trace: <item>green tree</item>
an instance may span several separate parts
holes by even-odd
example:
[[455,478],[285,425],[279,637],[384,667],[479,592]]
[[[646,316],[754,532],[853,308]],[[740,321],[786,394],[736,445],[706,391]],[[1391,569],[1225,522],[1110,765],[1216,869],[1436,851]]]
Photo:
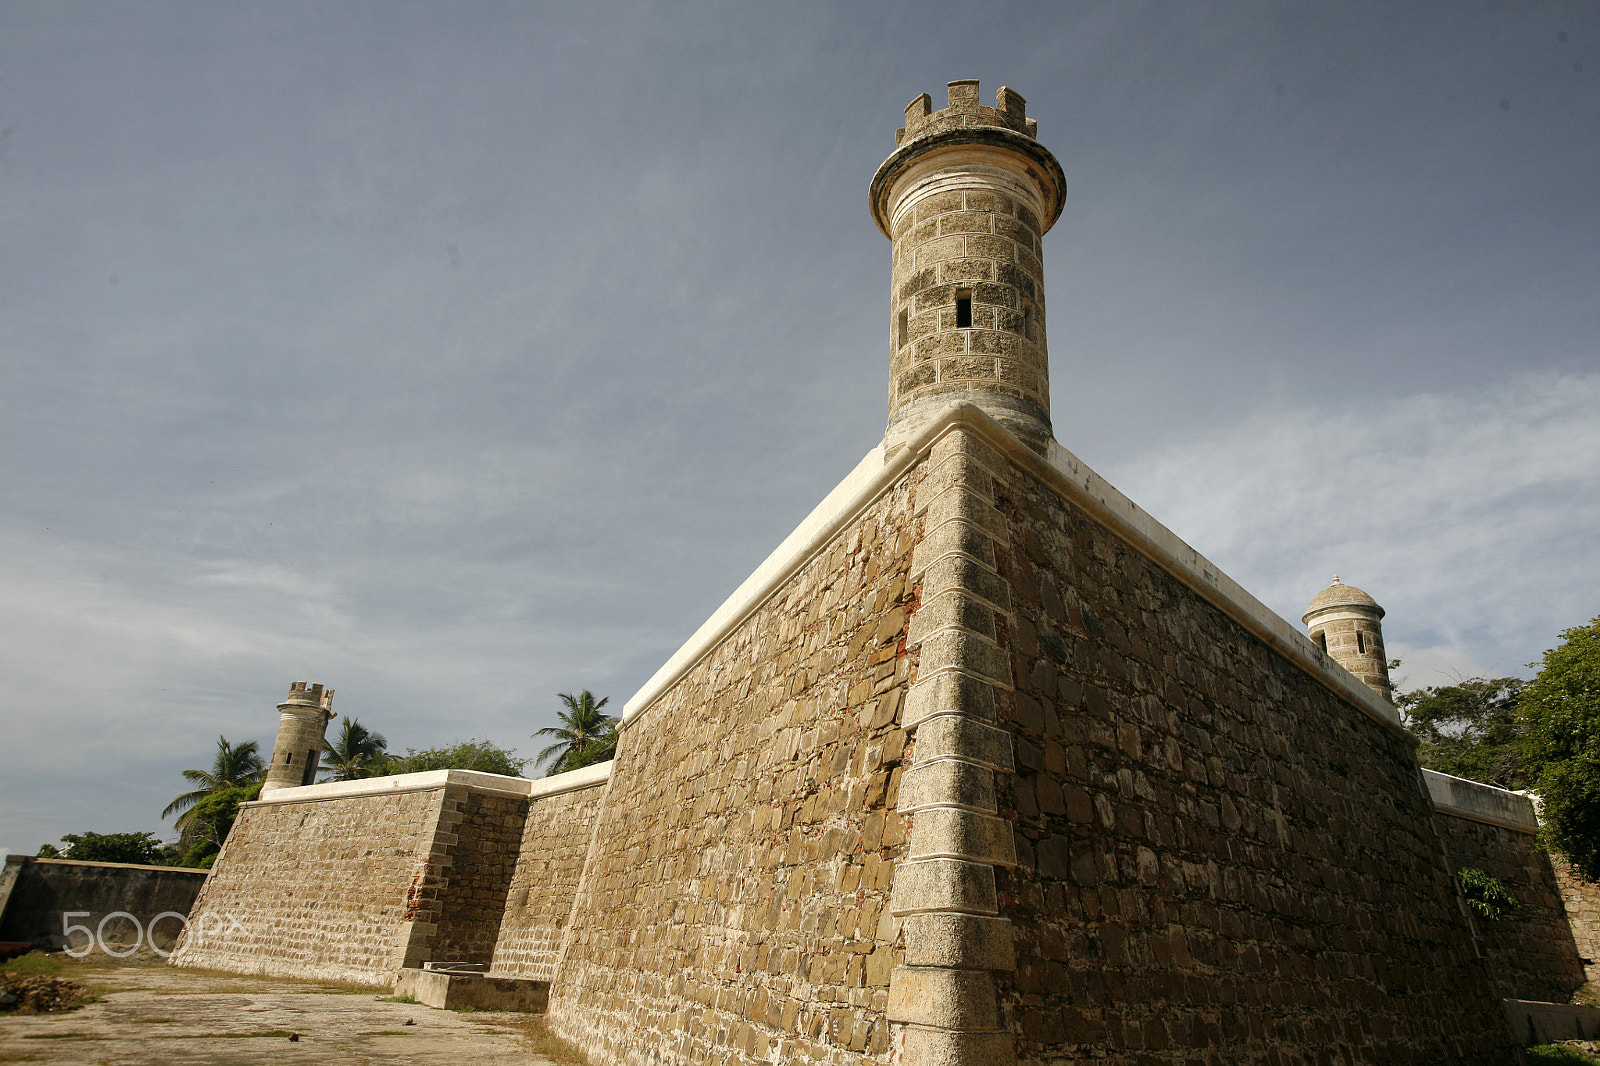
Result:
[[388,760],[386,749],[387,741],[383,735],[369,730],[360,724],[358,719],[344,718],[337,742],[324,741],[323,758],[327,775],[324,780],[346,781],[382,775],[386,771]]
[[180,842],[183,852],[179,865],[198,868],[210,868],[235,822],[241,804],[259,798],[263,782],[258,780],[248,784],[224,787],[208,794],[191,808],[188,823]]
[[79,861],[154,865],[161,864],[168,858],[162,843],[148,832],[103,834],[86,832],[79,834],[64,834],[61,839],[68,847],[63,851],[49,845],[39,848],[38,857],[57,857]]
[[1586,879],[1600,880],[1600,616],[1586,624],[1561,632],[1562,643],[1544,653],[1537,676],[1522,691],[1520,708],[1525,728],[1524,763],[1542,800],[1543,834],[1550,847],[1564,855]]
[[405,756],[390,759],[384,772],[394,774],[449,769],[459,769],[519,777],[528,760],[516,757],[513,749],[501,748],[486,740],[471,739],[443,747],[423,750],[408,749]]
[[1518,712],[1519,696],[1526,682],[1519,678],[1471,678],[1452,685],[1429,687],[1400,695],[1396,701],[1407,725],[1423,741],[1417,754],[1422,765],[1433,770],[1512,790],[1525,788],[1532,782],[1522,767],[1521,749],[1524,727]]
[[565,692],[557,695],[567,709],[557,713],[561,725],[543,728],[534,733],[532,737],[556,737],[556,741],[540,751],[533,763],[538,766],[552,760],[548,774],[552,775],[600,762],[614,757],[617,740],[617,719],[600,712],[609,701],[609,696],[596,701],[590,690],[582,690],[577,696]]
[[184,770],[181,775],[191,783],[200,786],[196,790],[179,795],[162,812],[163,818],[176,812],[183,812],[174,822],[175,827],[185,832],[193,816],[192,809],[203,799],[222,790],[250,785],[260,778],[265,769],[255,741],[248,741],[235,746],[231,745],[224,736],[219,736],[217,750],[211,770]]

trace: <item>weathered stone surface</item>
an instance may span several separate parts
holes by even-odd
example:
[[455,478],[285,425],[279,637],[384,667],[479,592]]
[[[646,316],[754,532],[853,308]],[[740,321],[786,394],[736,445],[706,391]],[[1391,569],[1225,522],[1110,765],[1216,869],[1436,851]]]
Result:
[[940,758],[955,757],[1007,773],[1015,769],[1012,734],[1008,731],[961,714],[949,713],[921,720],[916,731],[917,743],[914,764],[920,764]]
[[995,719],[995,698],[993,686],[973,675],[951,668],[938,673],[925,667],[919,670],[919,677],[907,694],[902,723],[909,731],[935,715],[958,714],[978,719]]
[[895,969],[887,1010],[889,1021],[954,1029],[995,1030],[1000,1029],[993,976],[987,971],[936,967],[902,967]]
[[928,807],[953,805],[992,813],[995,809],[995,776],[992,770],[974,764],[943,759],[911,767],[903,776],[899,796],[899,810],[903,813],[912,813]]
[[939,966],[965,969],[1010,970],[1015,968],[1011,924],[1007,919],[957,913],[915,913],[903,917],[904,958],[906,966]]
[[608,799],[578,896],[551,1003],[551,1025],[601,1063],[637,1062],[645,1048],[661,1062],[753,1065],[758,1062],[857,1064],[885,1061],[890,1036],[885,1011],[891,972],[900,959],[887,898],[906,845],[904,821],[896,809],[906,738],[894,718],[914,674],[915,655],[904,644],[908,611],[917,591],[908,578],[917,525],[912,506],[924,470],[917,465],[629,724],[622,735]]
[[1550,856],[1540,847],[1534,834],[1440,812],[1435,820],[1453,869],[1476,868],[1498,879],[1521,906],[1500,920],[1474,920],[1472,924],[1494,993],[1498,998],[1566,1002],[1587,980],[1584,964],[1586,954],[1575,941],[1575,928],[1563,906],[1562,887]]
[[992,480],[1011,544],[1000,570],[1015,592],[1015,619],[1001,643],[1013,660],[1016,691],[999,695],[998,717],[1015,738],[1018,773],[997,778],[999,815],[1015,823],[1019,866],[996,871],[999,913],[1013,921],[1017,970],[997,976],[1000,1000],[1021,1060],[1148,1063],[1308,1061],[1506,1063],[1512,1054],[1487,978],[1475,957],[1412,749],[1401,736],[1348,703],[1019,466]]
[[601,785],[534,799],[529,805],[518,851],[518,860],[505,897],[505,908],[492,953],[491,972],[552,981],[563,934],[568,921],[605,790]]
[[897,1061],[910,1066],[1010,1066],[1016,1061],[1012,1035],[1007,1032],[965,1032],[911,1025],[896,1028]]
[[520,798],[482,793],[463,787],[439,787],[392,793],[289,802],[264,802],[245,805],[190,916],[190,925],[173,960],[175,965],[221,969],[241,973],[323,978],[388,987],[400,967],[437,959],[489,963],[521,837],[525,805]]
[[[915,860],[929,858],[959,858],[1005,866],[1014,866],[1017,862],[1011,822],[974,811],[950,807],[931,807],[917,813],[911,835],[908,859]],[[906,792],[902,786],[902,800]]]
[[997,915],[995,867],[989,864],[949,859],[933,859],[921,861],[903,861],[897,866],[890,903],[890,912],[901,916],[924,912],[955,912],[983,915]]

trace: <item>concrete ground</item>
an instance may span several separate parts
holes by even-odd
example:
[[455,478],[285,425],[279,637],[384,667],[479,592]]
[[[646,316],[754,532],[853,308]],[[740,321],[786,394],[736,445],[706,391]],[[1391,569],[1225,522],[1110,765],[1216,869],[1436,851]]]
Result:
[[29,1062],[73,1064],[174,1064],[178,1066],[289,1066],[335,1062],[353,1064],[472,1064],[479,1066],[554,1066],[554,1060],[537,1055],[530,1015],[493,1012],[460,1013],[386,1001],[379,991],[328,984],[174,969],[152,955],[118,961],[99,955],[67,963],[59,975],[85,984],[100,994],[100,1001],[70,1012],[33,1015],[0,1014],[0,1063]]

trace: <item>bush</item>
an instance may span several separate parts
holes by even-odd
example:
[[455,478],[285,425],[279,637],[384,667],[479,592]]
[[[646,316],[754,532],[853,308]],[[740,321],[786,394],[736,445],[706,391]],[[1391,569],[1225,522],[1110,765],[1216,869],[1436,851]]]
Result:
[[1520,902],[1510,895],[1499,880],[1479,869],[1467,867],[1457,871],[1457,880],[1468,907],[1475,917],[1492,921],[1498,920],[1520,907]]

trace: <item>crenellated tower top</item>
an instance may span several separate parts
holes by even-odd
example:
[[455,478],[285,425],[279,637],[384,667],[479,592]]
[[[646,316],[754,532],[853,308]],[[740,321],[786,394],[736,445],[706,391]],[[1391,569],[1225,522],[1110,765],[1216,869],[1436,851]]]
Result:
[[998,90],[994,108],[980,104],[978,81],[949,82],[949,106],[935,112],[926,93],[908,105],[895,152],[879,167],[871,183],[870,204],[875,223],[894,242],[891,301],[891,367],[887,443],[895,444],[948,402],[967,401],[981,407],[1041,452],[1051,437],[1041,238],[1061,215],[1067,185],[1059,161],[1035,139],[1036,123],[1027,117],[1024,97],[1005,86]]

